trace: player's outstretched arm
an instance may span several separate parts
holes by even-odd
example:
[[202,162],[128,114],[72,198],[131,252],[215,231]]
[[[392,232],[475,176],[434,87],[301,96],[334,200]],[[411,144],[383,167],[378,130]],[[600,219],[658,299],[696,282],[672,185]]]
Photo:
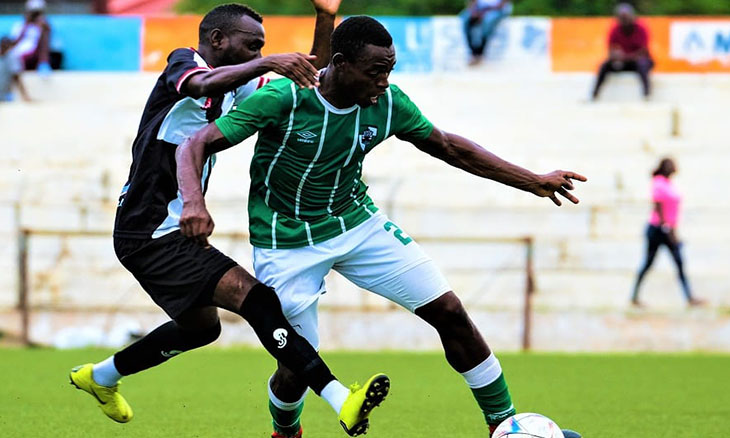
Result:
[[205,158],[212,153],[229,148],[231,144],[226,140],[221,132],[215,124],[211,123],[177,147],[175,155],[177,166],[177,174],[178,188],[183,198],[183,208],[180,219],[180,230],[183,235],[192,239],[204,246],[208,245],[207,239],[213,231],[214,223],[206,207],[201,184],[201,177]]
[[334,29],[334,24],[341,0],[310,0],[315,8],[316,14],[316,19],[312,49],[310,54],[316,56],[316,60],[311,61],[315,68],[320,69],[328,65],[331,55],[331,35]]
[[274,72],[290,79],[301,87],[310,88],[318,85],[318,70],[311,64],[317,57],[300,53],[285,53],[272,55],[252,60],[242,64],[218,67],[212,70],[195,74],[185,81],[182,90],[183,94],[198,98],[204,96],[217,96],[235,89],[258,77],[270,72]]
[[558,194],[575,204],[580,200],[568,192],[574,188],[573,180],[586,182],[587,178],[574,172],[557,170],[547,174],[539,175],[502,159],[473,142],[463,137],[442,131],[434,126],[433,131],[427,139],[403,139],[414,144],[417,148],[456,167],[478,176],[496,181],[534,194],[541,197],[549,197],[558,207],[562,204]]

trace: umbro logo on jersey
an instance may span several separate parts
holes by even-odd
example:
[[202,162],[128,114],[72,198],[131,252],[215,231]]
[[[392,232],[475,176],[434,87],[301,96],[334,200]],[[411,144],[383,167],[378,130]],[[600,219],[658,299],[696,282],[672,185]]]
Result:
[[301,131],[296,133],[299,138],[297,139],[299,142],[308,143],[314,143],[314,138],[318,135],[310,131]]

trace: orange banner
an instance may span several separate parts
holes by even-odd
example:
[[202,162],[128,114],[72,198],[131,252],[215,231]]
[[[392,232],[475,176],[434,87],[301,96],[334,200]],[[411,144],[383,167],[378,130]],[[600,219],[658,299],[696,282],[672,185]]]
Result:
[[[182,16],[178,17],[149,17],[144,20],[142,66],[144,71],[162,71],[166,65],[166,58],[172,50],[181,47],[198,47],[198,26],[202,18],[201,16]],[[266,44],[263,50],[264,55],[296,51],[306,53],[310,52],[312,45],[315,21],[314,17],[294,17],[272,16],[264,18],[264,26],[266,34]]]
[[[655,71],[668,73],[713,72],[730,72],[730,17],[712,18],[647,17],[639,20],[648,28],[650,43],[650,51],[656,64]],[[596,71],[601,63],[608,56],[608,35],[615,21],[611,18],[556,18],[552,20],[551,45],[552,71],[557,72],[579,72]]]
[[176,48],[187,47],[197,47],[198,39],[198,27],[202,17],[198,16],[181,16],[177,17],[146,17],[143,24],[142,57],[142,70],[147,71],[161,71],[165,68],[167,56]]

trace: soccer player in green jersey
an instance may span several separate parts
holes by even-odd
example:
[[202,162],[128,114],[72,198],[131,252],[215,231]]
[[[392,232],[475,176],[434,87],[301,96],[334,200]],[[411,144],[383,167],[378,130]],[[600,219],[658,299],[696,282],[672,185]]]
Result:
[[[210,245],[202,245],[180,234],[178,218],[184,204],[178,193],[175,159],[176,148],[183,140],[251,95],[267,81],[261,74],[272,70],[290,78],[301,87],[316,86],[318,71],[311,63],[319,58],[302,54],[260,55],[265,39],[262,17],[251,8],[240,4],[225,4],[212,9],[202,20],[199,27],[200,42],[198,49],[184,48],[172,52],[149,97],[132,150],[133,159],[128,180],[120,193],[114,230],[114,249],[123,266],[132,273],[156,304],[166,312],[171,319],[137,341],[102,361],[73,367],[69,375],[72,385],[92,396],[106,416],[123,424],[133,419],[133,409],[119,391],[120,378],[147,370],[183,353],[214,342],[222,331],[217,308],[224,308],[244,318],[254,330],[264,347],[279,361],[296,370],[298,377],[307,380],[310,387],[331,405],[350,434],[354,436],[366,430],[369,412],[388,394],[389,381],[385,375],[377,374],[358,390],[348,389],[337,380],[309,342],[290,326],[273,289],[261,283],[228,257]],[[317,13],[313,51],[327,63],[330,57],[330,39],[340,0],[310,0]],[[205,186],[214,160],[212,156],[206,168]]]
[[[200,179],[205,156],[226,149],[259,132],[250,172],[252,180],[249,197],[250,231],[256,277],[276,290],[288,321],[316,348],[320,347],[317,329],[317,302],[324,289],[324,276],[333,268],[358,286],[383,296],[411,311],[438,330],[449,364],[466,379],[491,430],[515,412],[501,366],[440,271],[415,241],[379,211],[366,192],[367,187],[361,180],[363,160],[368,152],[393,135],[427,153],[469,173],[545,197],[560,205],[559,195],[575,203],[573,180],[586,181],[585,176],[562,170],[540,175],[505,161],[468,139],[437,129],[397,86],[387,81],[396,61],[392,38],[381,24],[367,16],[347,18],[332,34],[332,61],[320,74],[320,87],[303,90],[287,79],[273,81],[227,115],[210,124],[179,147],[176,154],[179,186],[185,203],[180,222],[182,234],[204,242],[214,225],[203,200]],[[270,406],[276,430],[274,436],[294,436],[298,430],[306,385],[281,364],[269,381]]]

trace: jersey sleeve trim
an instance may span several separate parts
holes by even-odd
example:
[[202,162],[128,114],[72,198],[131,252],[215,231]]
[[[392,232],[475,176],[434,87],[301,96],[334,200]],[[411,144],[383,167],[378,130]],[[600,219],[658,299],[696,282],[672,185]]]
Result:
[[270,79],[262,76],[263,77],[259,77],[257,87],[256,85],[256,89],[260,89],[261,88],[270,82]]
[[210,71],[210,69],[206,67],[196,67],[186,71],[186,72],[181,75],[176,84],[176,89],[178,93],[182,94],[181,89],[187,79],[192,76],[200,72],[206,71]]
[[386,125],[386,129],[384,138],[388,138],[390,134],[392,117],[393,102],[393,98],[390,86],[386,91],[388,99],[388,109]]

